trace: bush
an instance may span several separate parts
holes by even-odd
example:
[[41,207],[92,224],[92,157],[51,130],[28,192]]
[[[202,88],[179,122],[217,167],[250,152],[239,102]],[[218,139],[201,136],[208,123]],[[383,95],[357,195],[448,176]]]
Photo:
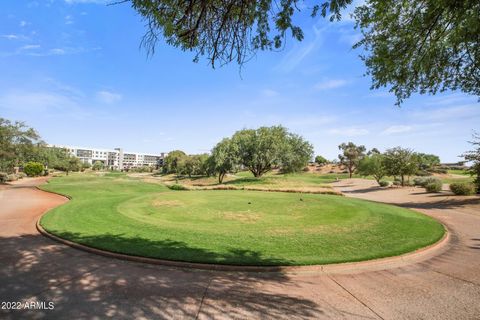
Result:
[[391,183],[396,186],[400,186],[401,185],[401,181],[399,180],[395,180]]
[[379,182],[380,187],[385,187],[389,186],[389,182],[387,181],[383,181],[383,180]]
[[429,192],[440,192],[442,189],[442,183],[441,181],[437,179],[437,181],[427,183],[425,186],[426,191]]
[[472,195],[476,193],[476,189],[474,184],[470,183],[453,183],[449,185],[451,191],[456,195]]
[[416,177],[418,178],[414,178],[413,182],[415,186],[425,187],[427,184],[434,183],[441,183],[441,180],[435,177]]
[[18,179],[22,179],[27,176],[24,172],[19,172],[17,175]]
[[309,172],[310,171],[308,167],[309,166],[305,167],[302,169],[304,172]]
[[420,170],[416,172],[416,175],[421,177],[430,176],[432,175],[432,173],[425,170]]
[[7,182],[7,178],[8,174],[4,172],[0,172],[0,183],[4,183]]
[[18,180],[18,176],[15,174],[11,174],[7,175],[6,181],[9,182],[16,181]]
[[38,176],[42,174],[44,170],[44,168],[43,164],[36,162],[29,162],[24,166],[23,170],[25,173],[27,175],[31,177],[36,176]]
[[179,191],[184,190],[188,190],[188,188],[182,185],[178,184],[174,184],[172,185],[167,185],[168,188],[172,190],[176,190]]

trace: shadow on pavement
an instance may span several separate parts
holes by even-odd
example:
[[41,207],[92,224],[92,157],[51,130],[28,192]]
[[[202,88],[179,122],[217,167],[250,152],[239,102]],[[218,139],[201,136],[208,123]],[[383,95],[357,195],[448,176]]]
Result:
[[[83,252],[54,242],[39,235],[24,235],[20,236],[0,238],[0,260],[2,264],[0,271],[0,301],[33,301],[54,302],[55,306],[54,310],[30,310],[0,311],[0,319],[25,318],[65,318],[70,317],[75,319],[108,318],[120,319],[125,318],[196,318],[203,302],[202,312],[199,317],[212,318],[222,316],[230,318],[317,318],[323,314],[322,307],[311,300],[283,293],[258,290],[259,286],[295,286],[286,274],[278,273],[238,273],[201,271],[148,265],[106,258]],[[190,254],[199,254],[198,249],[182,247],[182,243],[172,242],[167,245],[168,250],[190,250]],[[238,258],[255,254],[250,252],[230,252]],[[117,239],[114,245],[121,245],[125,239]],[[137,240],[133,245],[148,245]],[[211,301],[206,305],[206,292]]]

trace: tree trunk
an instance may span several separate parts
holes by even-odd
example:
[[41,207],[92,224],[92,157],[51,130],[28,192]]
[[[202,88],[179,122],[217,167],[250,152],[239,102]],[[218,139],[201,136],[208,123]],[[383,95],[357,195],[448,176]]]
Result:
[[222,184],[223,182],[223,178],[224,180],[225,173],[221,172],[220,174],[219,172],[219,176],[218,178],[219,184]]
[[401,185],[404,186],[405,184],[405,182],[404,175],[401,175]]

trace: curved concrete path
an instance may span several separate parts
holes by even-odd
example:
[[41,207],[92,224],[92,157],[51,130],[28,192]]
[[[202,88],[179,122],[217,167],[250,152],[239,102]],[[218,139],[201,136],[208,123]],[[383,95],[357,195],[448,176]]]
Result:
[[386,265],[384,270],[361,270],[345,273],[322,274],[316,273],[268,273],[216,272],[155,266],[106,258],[80,251],[52,241],[38,234],[35,228],[35,221],[45,210],[65,202],[64,198],[37,190],[33,187],[45,180],[30,178],[9,186],[0,186],[0,302],[35,302],[54,303],[54,310],[0,310],[0,319],[28,318],[117,319],[210,319],[214,318],[311,319],[478,319],[480,314],[480,197],[461,198],[444,195],[428,195],[417,189],[377,189],[372,182],[361,180],[346,180],[336,183],[335,187],[351,196],[392,203],[416,209],[439,219],[451,230],[450,242],[440,255],[421,262],[398,265]]

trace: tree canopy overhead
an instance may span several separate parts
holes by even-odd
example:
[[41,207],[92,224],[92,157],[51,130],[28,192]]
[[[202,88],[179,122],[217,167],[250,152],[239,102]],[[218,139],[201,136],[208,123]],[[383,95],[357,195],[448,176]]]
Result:
[[[143,44],[151,55],[154,51],[158,40],[163,37],[167,43],[183,50],[193,51],[197,62],[200,56],[207,56],[213,68],[217,64],[224,64],[234,61],[241,65],[254,55],[257,50],[271,50],[281,48],[289,34],[295,39],[301,41],[304,37],[302,29],[293,23],[292,19],[295,13],[300,12],[299,5],[304,1],[294,0],[285,0],[277,2],[270,0],[125,0],[119,2],[131,2],[132,6],[147,21],[147,31],[143,40]],[[340,19],[342,10],[353,0],[327,0],[310,8],[313,17],[319,13],[324,17],[329,16],[331,20]]]
[[[388,87],[396,96],[398,106],[413,93],[432,93],[452,89],[479,96],[480,90],[480,1],[476,0],[369,0],[355,8],[353,17],[363,37],[354,47],[362,49],[361,56],[367,68],[366,74],[372,76],[372,88]],[[129,3],[146,21],[147,31],[142,42],[150,54],[154,53],[158,41],[161,37],[169,44],[182,50],[195,52],[195,61],[205,55],[213,67],[233,62],[243,65],[259,50],[274,50],[282,48],[289,36],[301,42],[304,37],[303,30],[293,22],[301,7],[306,7],[312,17],[319,15],[332,21],[341,19],[342,10],[351,5],[353,0],[318,0],[306,3],[300,0],[191,0],[121,0]]]

